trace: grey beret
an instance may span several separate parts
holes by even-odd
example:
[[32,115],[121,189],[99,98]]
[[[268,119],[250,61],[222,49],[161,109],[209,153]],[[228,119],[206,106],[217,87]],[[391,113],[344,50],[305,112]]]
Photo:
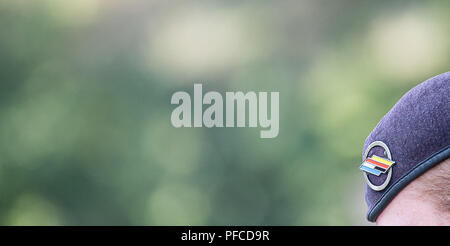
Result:
[[363,172],[367,182],[366,189],[366,200],[368,207],[367,220],[374,222],[383,210],[398,193],[412,181],[428,170],[444,160],[450,157],[450,72],[446,72],[423,82],[406,93],[380,121],[365,141],[363,152],[363,164],[359,167]]

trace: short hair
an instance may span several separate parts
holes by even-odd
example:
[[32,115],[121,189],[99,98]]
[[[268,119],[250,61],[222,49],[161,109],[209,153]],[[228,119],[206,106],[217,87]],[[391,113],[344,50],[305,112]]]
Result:
[[439,211],[445,213],[450,217],[450,158],[443,161],[434,167],[423,174],[414,181],[416,189],[418,190],[418,194],[430,200],[436,207]]

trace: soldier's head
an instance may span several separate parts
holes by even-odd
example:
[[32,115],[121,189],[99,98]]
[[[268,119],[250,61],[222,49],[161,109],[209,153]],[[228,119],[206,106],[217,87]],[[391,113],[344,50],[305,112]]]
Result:
[[418,85],[405,94],[396,104],[380,121],[365,141],[363,152],[363,161],[360,167],[367,183],[366,190],[366,201],[368,205],[367,219],[381,225],[392,225],[396,224],[411,225],[443,224],[450,225],[450,83],[450,71],[432,78]]
[[450,159],[447,159],[424,173],[409,184],[404,189],[398,193],[386,208],[380,214],[376,221],[377,225],[450,225]]

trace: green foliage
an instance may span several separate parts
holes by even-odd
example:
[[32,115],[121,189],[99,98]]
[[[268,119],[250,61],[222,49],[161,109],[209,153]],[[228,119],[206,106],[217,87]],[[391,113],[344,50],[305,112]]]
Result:
[[[449,1],[410,2],[407,6],[402,1],[251,1],[246,3],[217,1],[206,2],[186,1],[40,1],[0,1],[0,224],[11,225],[263,225],[344,225],[364,223],[363,179],[358,169],[364,140],[379,120],[407,90],[427,78],[447,71],[450,54]],[[196,128],[174,129],[170,123],[170,97],[175,91],[184,90],[191,92],[193,83],[202,83],[206,91],[280,91],[280,135],[274,139],[259,139],[259,129],[249,128]]]

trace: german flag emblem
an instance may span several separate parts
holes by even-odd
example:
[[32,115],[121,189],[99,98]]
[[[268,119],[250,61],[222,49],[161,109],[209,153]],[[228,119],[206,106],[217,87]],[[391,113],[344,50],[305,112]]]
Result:
[[375,155],[371,156],[373,157],[368,158],[364,161],[360,167],[360,170],[364,171],[371,174],[378,176],[383,173],[387,172],[395,162]]

